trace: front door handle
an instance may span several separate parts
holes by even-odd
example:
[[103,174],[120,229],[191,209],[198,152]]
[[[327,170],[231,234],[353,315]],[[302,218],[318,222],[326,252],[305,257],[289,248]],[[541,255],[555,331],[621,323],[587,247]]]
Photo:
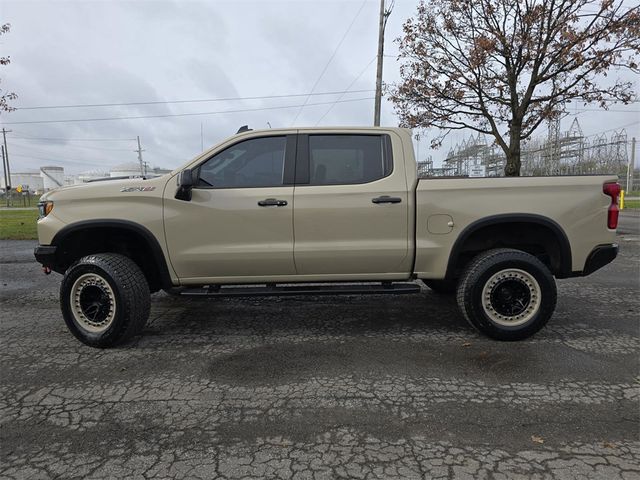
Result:
[[274,206],[278,207],[285,206],[289,203],[285,200],[280,200],[273,198],[269,198],[264,200],[258,201],[258,205],[262,207],[267,207]]
[[396,197],[386,196],[387,195],[378,197],[372,199],[372,203],[376,204],[393,203],[399,203],[403,200],[399,197]]

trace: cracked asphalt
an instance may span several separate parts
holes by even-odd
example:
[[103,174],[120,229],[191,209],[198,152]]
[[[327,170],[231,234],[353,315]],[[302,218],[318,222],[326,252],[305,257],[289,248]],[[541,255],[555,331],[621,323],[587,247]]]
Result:
[[615,262],[589,277],[560,281],[558,308],[548,327],[530,340],[514,343],[492,342],[471,330],[457,310],[454,299],[437,295],[425,288],[421,294],[398,296],[297,297],[232,299],[181,299],[159,293],[153,296],[151,317],[142,337],[117,349],[97,350],[81,345],[68,333],[60,315],[57,295],[61,276],[44,277],[32,256],[33,241],[3,241],[0,250],[1,285],[0,324],[1,389],[0,404],[0,478],[270,478],[297,479],[352,478],[565,478],[640,479],[640,363],[640,217],[633,217],[619,230],[620,254]]

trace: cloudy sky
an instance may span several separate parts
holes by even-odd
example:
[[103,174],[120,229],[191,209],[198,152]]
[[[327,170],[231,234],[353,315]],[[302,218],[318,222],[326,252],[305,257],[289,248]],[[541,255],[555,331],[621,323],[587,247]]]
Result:
[[[3,88],[20,94],[13,105],[24,109],[0,116],[1,125],[13,131],[7,136],[13,171],[31,169],[48,164],[63,165],[68,173],[99,169],[137,160],[135,137],[140,136],[145,158],[152,166],[177,167],[201,151],[201,125],[206,149],[246,124],[253,128],[326,125],[370,125],[372,121],[379,0],[201,1],[59,1],[3,0],[0,4],[0,23],[11,23],[11,32],[0,38],[0,55],[11,55],[12,64],[0,70]],[[577,114],[586,135],[625,126],[629,135],[640,136],[640,108],[638,103],[627,106],[614,106],[610,112],[595,111],[595,107],[570,107],[570,113]],[[389,84],[399,80],[396,39],[401,33],[401,25],[415,10],[418,0],[397,0],[387,28],[384,81]],[[116,103],[179,101],[203,99],[228,99],[217,101],[101,107],[33,109],[27,107]],[[438,164],[450,146],[461,139],[461,134],[450,137],[441,150],[430,152],[427,140],[420,143],[420,158],[431,153]],[[398,125],[391,104],[383,99],[382,125]],[[563,119],[562,129],[570,125],[573,116]],[[59,123],[16,123],[66,120]],[[154,118],[120,118],[165,116]]]

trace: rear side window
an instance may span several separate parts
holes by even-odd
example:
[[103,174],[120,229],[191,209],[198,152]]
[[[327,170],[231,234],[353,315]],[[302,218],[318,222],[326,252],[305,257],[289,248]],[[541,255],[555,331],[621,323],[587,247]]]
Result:
[[309,135],[309,175],[310,185],[358,184],[371,182],[382,178],[390,174],[392,169],[390,143],[388,135]]

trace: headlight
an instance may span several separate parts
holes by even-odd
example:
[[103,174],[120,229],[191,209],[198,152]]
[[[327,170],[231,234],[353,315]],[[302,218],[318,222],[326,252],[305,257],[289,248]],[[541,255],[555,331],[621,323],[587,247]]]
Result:
[[52,201],[44,201],[38,203],[39,214],[39,218],[43,218],[45,217],[53,210],[54,204]]

